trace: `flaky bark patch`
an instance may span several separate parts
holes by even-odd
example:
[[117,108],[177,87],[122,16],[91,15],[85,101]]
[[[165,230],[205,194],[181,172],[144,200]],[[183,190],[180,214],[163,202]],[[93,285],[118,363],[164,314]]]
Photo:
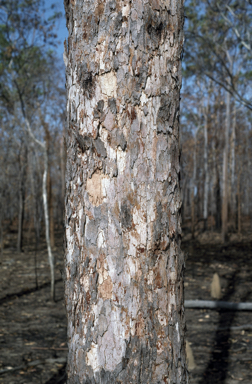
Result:
[[102,204],[103,200],[105,196],[104,189],[102,184],[102,180],[103,180],[105,176],[99,171],[98,171],[94,173],[90,179],[87,179],[87,184],[86,189],[88,193],[91,204],[97,207]]
[[111,299],[112,297],[113,284],[110,276],[109,275],[107,279],[103,281],[103,283],[99,285],[98,290],[99,293],[102,298],[102,299],[106,300],[107,299]]

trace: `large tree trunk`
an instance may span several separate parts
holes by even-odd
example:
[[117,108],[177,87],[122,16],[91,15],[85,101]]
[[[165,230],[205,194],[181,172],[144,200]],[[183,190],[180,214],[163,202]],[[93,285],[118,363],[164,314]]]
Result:
[[183,44],[183,10],[182,1],[149,1],[113,1],[107,2],[71,1],[65,0],[66,13],[69,36],[65,54],[65,62],[67,66],[68,114],[66,183],[66,250],[65,259],[66,275],[65,286],[69,344],[68,367],[68,383],[188,383],[185,354],[183,287],[184,256],[180,249],[181,230],[180,223],[179,146],[179,98],[181,83],[181,64],[180,57]]

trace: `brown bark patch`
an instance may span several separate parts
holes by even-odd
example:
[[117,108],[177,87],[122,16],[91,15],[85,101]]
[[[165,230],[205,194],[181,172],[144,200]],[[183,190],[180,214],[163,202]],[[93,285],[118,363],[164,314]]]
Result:
[[151,5],[152,9],[155,10],[159,11],[160,9],[160,7],[159,0],[152,0]]
[[104,2],[102,1],[101,0],[95,10],[95,16],[99,18],[103,15],[104,11]]
[[104,268],[104,264],[105,256],[102,252],[99,256],[98,260],[97,261],[97,267],[99,271],[99,269],[103,270]]
[[163,287],[163,280],[161,275],[159,271],[156,272],[155,281],[155,287],[160,289],[161,288]]
[[135,334],[140,337],[144,335],[144,326],[145,328],[144,320],[142,316],[143,315],[139,315],[139,316],[135,324]]
[[96,171],[92,176],[92,178],[91,179],[87,179],[87,184],[86,189],[88,193],[89,197],[89,199],[92,205],[97,206],[101,205],[105,196],[103,195],[102,186],[102,180],[104,177],[104,176],[100,171]]
[[99,286],[98,290],[100,294],[103,299],[110,299],[112,298],[112,294],[113,284],[110,276],[108,276],[108,278]]

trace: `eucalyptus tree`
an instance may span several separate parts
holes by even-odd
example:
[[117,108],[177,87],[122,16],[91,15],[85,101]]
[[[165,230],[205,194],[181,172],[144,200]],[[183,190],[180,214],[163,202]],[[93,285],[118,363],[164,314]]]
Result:
[[[247,108],[252,110],[251,96],[251,87],[252,73],[251,69],[252,62],[251,39],[252,15],[252,5],[250,1],[244,0],[240,1],[232,0],[226,0],[222,1],[214,0],[205,0],[201,1],[196,0],[192,1],[187,1],[186,13],[188,18],[186,25],[186,31],[187,41],[185,53],[185,72],[190,78],[208,77],[217,87],[221,87],[226,92],[225,99],[226,110],[223,152],[222,183],[222,241],[225,242],[227,238],[228,228],[228,184],[229,140],[231,124],[231,117],[232,113],[231,106],[233,100]],[[234,142],[232,148],[232,155],[234,160]],[[232,134],[234,141],[234,130]]]
[[69,346],[68,365],[68,383],[188,383],[185,353],[183,286],[184,255],[181,250],[179,163],[179,102],[181,82],[181,55],[183,44],[183,1],[115,0],[105,2],[80,0],[72,1],[65,0],[65,7],[69,37],[65,47],[65,57],[68,96],[67,113],[68,124],[66,138],[67,154],[65,223],[66,227],[65,278]]

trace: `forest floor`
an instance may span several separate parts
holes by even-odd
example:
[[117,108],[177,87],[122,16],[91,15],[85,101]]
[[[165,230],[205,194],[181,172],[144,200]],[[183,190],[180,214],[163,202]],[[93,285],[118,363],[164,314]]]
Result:
[[[50,301],[49,271],[45,244],[41,244],[37,256],[37,270],[39,289],[36,290],[34,269],[35,261],[34,246],[24,246],[24,253],[18,253],[9,245],[4,250],[0,265],[0,383],[11,384],[61,384],[66,383],[65,367],[67,354],[66,331],[66,320],[63,285],[60,272],[63,268],[62,236],[58,235],[56,248],[54,252],[56,260],[56,304]],[[186,309],[187,331],[187,339],[193,352],[196,367],[190,371],[190,384],[235,384],[239,383],[252,384],[252,330],[245,325],[252,324],[252,312]],[[183,242],[183,249],[186,254],[185,299],[211,300],[210,291],[211,280],[215,272],[219,273],[222,289],[222,300],[236,302],[252,302],[252,239],[247,236],[239,239],[235,238],[225,246],[218,244],[218,235],[208,233],[196,241],[188,240]],[[245,326],[244,329],[237,329],[236,326]]]

